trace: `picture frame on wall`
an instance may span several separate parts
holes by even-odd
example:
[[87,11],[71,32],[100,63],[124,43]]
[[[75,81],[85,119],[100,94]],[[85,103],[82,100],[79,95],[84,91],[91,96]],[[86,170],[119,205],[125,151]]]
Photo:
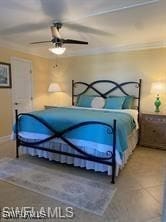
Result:
[[11,88],[12,84],[11,83],[11,65],[8,63],[6,63],[0,62],[0,88]]

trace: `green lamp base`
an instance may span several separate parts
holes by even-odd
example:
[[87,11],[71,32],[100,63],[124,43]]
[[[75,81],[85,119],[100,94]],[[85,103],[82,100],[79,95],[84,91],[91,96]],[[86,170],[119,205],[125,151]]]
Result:
[[159,106],[160,108],[161,102],[159,97],[158,95],[154,103],[155,107],[155,112],[160,112]]

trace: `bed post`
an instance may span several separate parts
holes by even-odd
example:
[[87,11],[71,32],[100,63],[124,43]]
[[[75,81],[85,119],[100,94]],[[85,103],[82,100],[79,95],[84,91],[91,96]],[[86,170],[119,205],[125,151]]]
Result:
[[115,184],[116,169],[116,120],[114,120],[113,123],[113,146],[112,161],[112,179],[111,183],[114,184]]
[[72,80],[72,106],[74,106],[74,80]]
[[19,144],[18,131],[18,111],[16,108],[15,113],[15,121],[16,119],[15,123],[15,127],[16,141],[16,158],[19,158]]
[[[142,83],[142,79],[139,79],[139,88],[138,101],[138,124],[140,124],[140,115],[141,117],[140,110],[140,104],[141,100],[140,102],[141,98],[141,89]],[[138,145],[140,141],[140,130],[139,128],[138,137]]]
[[140,117],[140,103],[141,95],[141,91],[142,79],[139,79],[139,88],[138,101],[138,122],[140,119],[139,120]]

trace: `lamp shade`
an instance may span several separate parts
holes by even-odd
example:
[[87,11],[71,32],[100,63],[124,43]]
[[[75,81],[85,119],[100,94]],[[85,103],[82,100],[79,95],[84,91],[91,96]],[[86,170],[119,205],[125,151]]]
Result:
[[151,93],[155,93],[158,94],[162,93],[166,93],[166,83],[158,82],[154,82],[153,84],[152,82],[151,89]]
[[50,83],[48,90],[48,92],[61,92],[62,91],[60,86],[58,85],[60,84],[54,83]]

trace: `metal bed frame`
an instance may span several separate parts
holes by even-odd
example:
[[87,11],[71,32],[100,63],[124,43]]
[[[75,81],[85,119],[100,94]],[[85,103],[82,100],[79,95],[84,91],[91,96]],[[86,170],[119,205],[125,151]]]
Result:
[[[114,120],[112,126],[108,124],[98,121],[90,121],[82,122],[78,124],[72,126],[60,132],[52,128],[52,126],[47,123],[42,119],[30,113],[20,113],[19,115],[17,110],[15,110],[16,122],[15,128],[16,140],[16,158],[19,158],[19,147],[22,146],[39,150],[46,151],[53,153],[61,154],[67,156],[79,158],[85,160],[93,161],[94,162],[104,164],[112,167],[112,176],[111,181],[114,185],[115,182],[116,168],[116,120]],[[107,133],[113,138],[112,151],[107,152],[106,157],[101,157],[95,156],[86,152],[82,150],[70,141],[65,136],[66,133],[77,129],[87,125],[93,125],[95,124],[102,125],[108,127]],[[125,86],[129,86],[134,84],[138,89],[138,96],[133,97],[138,100],[138,104],[137,109],[140,114],[140,108],[141,86],[141,78],[138,82],[127,82],[119,83],[109,80],[100,80],[93,82],[89,84],[84,82],[75,82],[72,79],[72,105],[75,105],[75,97],[77,98],[81,95],[85,94],[90,88],[98,95],[105,99],[110,96],[111,93],[118,89],[125,95],[130,95],[122,88]],[[39,140],[33,142],[29,142],[22,139],[19,135],[19,118],[22,116],[30,116],[38,121],[52,132],[52,135],[45,139]],[[63,151],[56,150],[50,149],[46,147],[38,146],[46,142],[56,138],[60,138],[64,142],[67,144],[77,152],[76,154]],[[96,89],[95,85],[101,84],[99,83],[110,83],[112,87],[108,91],[104,93]],[[75,92],[75,88],[79,85],[83,85],[87,87],[81,92],[77,94]],[[139,119],[139,114],[138,117]]]

